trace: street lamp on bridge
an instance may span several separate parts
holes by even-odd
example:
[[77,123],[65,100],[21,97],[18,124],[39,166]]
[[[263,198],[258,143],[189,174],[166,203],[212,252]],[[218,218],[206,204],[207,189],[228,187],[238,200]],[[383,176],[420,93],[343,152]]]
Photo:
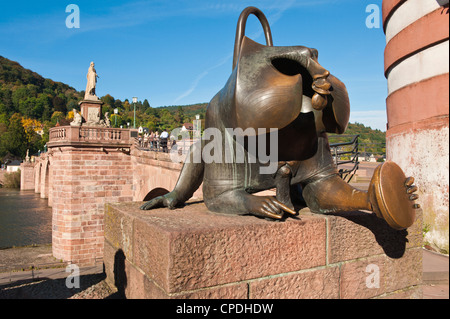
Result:
[[137,97],[133,97],[132,99],[134,106],[134,119],[133,128],[136,128],[136,104],[138,99]]
[[116,108],[114,109],[115,119],[115,127],[117,127],[117,120],[118,108]]

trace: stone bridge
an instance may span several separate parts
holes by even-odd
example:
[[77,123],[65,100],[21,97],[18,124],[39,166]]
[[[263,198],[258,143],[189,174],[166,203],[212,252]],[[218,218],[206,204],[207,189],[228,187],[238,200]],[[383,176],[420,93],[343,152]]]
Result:
[[[170,190],[175,186],[182,165],[181,156],[174,163],[168,153],[156,152],[141,149],[135,144],[136,130],[94,127],[65,126],[52,128],[49,133],[48,152],[42,154],[32,163],[22,163],[21,168],[21,189],[33,190],[43,198],[47,198],[53,213],[52,222],[52,244],[54,257],[79,264],[91,264],[103,256],[104,230],[104,203],[143,201],[145,197],[152,189],[161,187]],[[201,199],[202,194],[200,189],[193,196]]]

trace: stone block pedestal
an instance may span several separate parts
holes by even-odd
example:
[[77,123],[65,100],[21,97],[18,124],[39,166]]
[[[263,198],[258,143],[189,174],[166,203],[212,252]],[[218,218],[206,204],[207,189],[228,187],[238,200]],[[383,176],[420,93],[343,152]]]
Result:
[[102,108],[103,102],[100,100],[97,101],[93,100],[84,100],[79,103],[80,107],[80,111],[83,118],[86,123],[97,123],[100,121],[102,113]]
[[194,203],[177,210],[160,209],[145,211],[139,209],[141,202],[105,204],[105,231],[104,262],[108,283],[123,292],[127,298],[237,298],[241,299],[276,298],[330,298],[334,299],[373,298],[421,298],[422,264],[421,215],[408,231],[396,231],[372,214],[358,212],[329,216],[311,214],[308,209],[303,209],[298,219],[289,218],[283,222],[268,221],[251,216],[220,215],[209,212],[203,203]]
[[28,162],[24,162],[20,164],[21,178],[20,190],[34,190],[35,186],[34,163]]

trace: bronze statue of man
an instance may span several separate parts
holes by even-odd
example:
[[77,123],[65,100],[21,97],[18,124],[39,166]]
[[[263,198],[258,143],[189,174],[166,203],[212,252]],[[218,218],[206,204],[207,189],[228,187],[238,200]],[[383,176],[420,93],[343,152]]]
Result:
[[[386,162],[376,169],[367,192],[353,187],[340,178],[329,148],[327,133],[343,133],[348,125],[350,110],[348,94],[344,84],[318,63],[318,51],[302,46],[280,47],[273,46],[270,28],[265,15],[258,8],[248,7],[240,15],[237,28],[232,73],[225,86],[211,101],[206,110],[205,129],[213,128],[223,134],[213,142],[219,145],[230,145],[235,149],[242,149],[246,156],[244,161],[228,161],[224,152],[216,154],[220,160],[207,161],[202,157],[201,161],[191,160],[198,150],[203,156],[208,143],[204,140],[192,146],[175,187],[171,192],[153,199],[140,207],[145,210],[157,207],[168,207],[173,209],[184,204],[202,183],[204,202],[210,211],[231,214],[251,214],[267,218],[281,219],[285,213],[296,214],[295,207],[303,202],[315,213],[331,213],[341,211],[368,210],[373,211],[395,229],[403,229],[411,226],[415,219],[415,209],[419,205],[412,202],[417,198],[412,178],[406,178],[402,170],[394,162]],[[276,149],[276,166],[274,172],[261,174],[261,168],[267,165],[261,161],[261,148],[273,149],[271,145],[258,142],[270,140],[268,130],[277,132]],[[256,15],[264,29],[266,45],[256,43],[244,35],[246,20],[250,14]],[[252,195],[258,192],[276,187],[276,197]],[[229,136],[230,129],[236,132],[248,132],[243,136]],[[259,150],[255,149],[254,144],[256,140]]]

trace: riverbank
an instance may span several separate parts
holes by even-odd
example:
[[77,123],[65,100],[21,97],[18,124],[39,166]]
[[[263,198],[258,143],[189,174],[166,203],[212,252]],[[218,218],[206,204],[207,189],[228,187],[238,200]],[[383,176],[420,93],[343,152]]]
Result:
[[36,245],[30,246],[9,248],[0,250],[0,299],[100,299],[117,298],[117,296],[104,281],[105,277],[102,260],[94,265],[95,266],[79,268],[79,287],[72,287],[75,282],[70,276],[75,274],[72,267],[67,268],[68,264],[53,257],[51,244],[47,245]]
[[[66,284],[71,271],[66,272],[67,263],[58,260],[52,256],[51,245],[34,246],[18,247],[0,250],[0,299],[115,299],[123,297],[106,285],[102,260],[98,261],[95,266],[82,268],[79,269],[80,279],[80,288],[68,288]],[[423,299],[449,299],[449,257],[423,249]]]

